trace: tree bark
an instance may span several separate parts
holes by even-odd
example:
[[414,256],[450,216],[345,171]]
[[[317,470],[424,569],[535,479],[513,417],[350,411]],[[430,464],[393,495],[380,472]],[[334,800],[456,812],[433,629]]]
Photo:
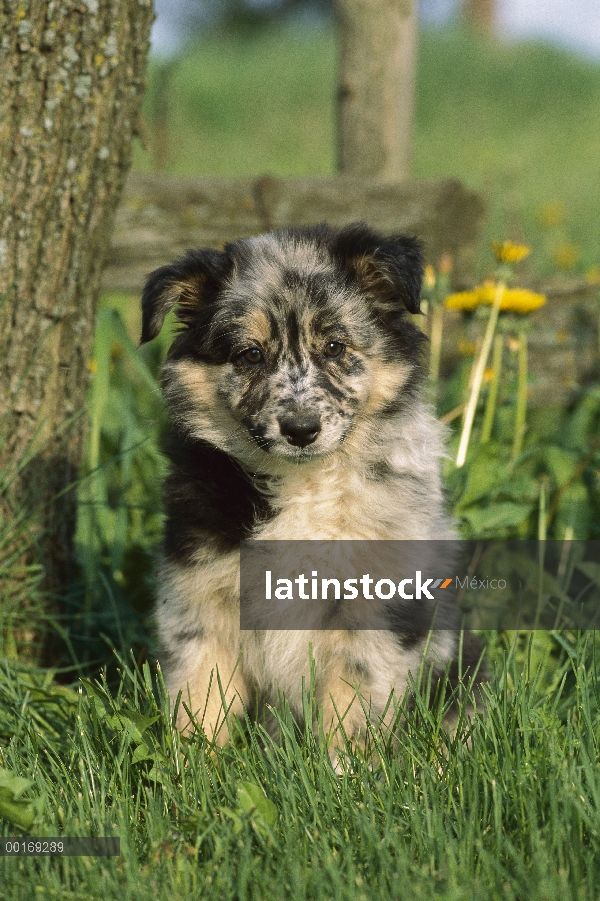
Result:
[[[9,486],[0,502],[0,521],[29,505],[32,514],[43,509],[41,546],[47,561],[48,584],[56,588],[64,577],[69,556],[73,501],[51,500],[75,480],[82,457],[85,420],[80,414],[85,397],[102,263],[109,243],[113,217],[131,160],[131,142],[138,125],[153,12],[151,0],[0,0],[0,351],[0,472]],[[69,417],[75,418],[66,438],[57,433]]]
[[340,50],[338,104],[338,165],[341,173],[369,177],[375,176],[391,181],[407,178],[410,172],[417,20],[416,0],[335,0],[340,32]]

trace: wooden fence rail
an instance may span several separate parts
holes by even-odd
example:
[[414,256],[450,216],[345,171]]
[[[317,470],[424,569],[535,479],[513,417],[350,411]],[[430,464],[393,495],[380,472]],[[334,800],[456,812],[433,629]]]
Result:
[[103,289],[138,293],[149,270],[169,261],[189,248],[203,246],[217,247],[235,239],[290,225],[314,224],[323,221],[337,227],[361,219],[385,233],[413,233],[423,239],[428,260],[435,262],[442,252],[450,252],[455,259],[456,278],[459,283],[467,283],[472,274],[473,260],[483,218],[483,205],[478,195],[453,180],[396,183],[339,175],[334,177],[233,179],[219,178],[185,179],[136,175],[129,178],[121,205],[118,209],[111,247],[107,257],[103,277]]
[[[103,289],[140,295],[147,273],[195,246],[218,246],[237,238],[289,225],[313,224],[324,220],[337,227],[361,218],[385,233],[402,232],[415,234],[424,241],[427,259],[435,264],[442,252],[450,252],[455,259],[454,287],[471,287],[474,279],[474,256],[481,232],[483,205],[478,195],[452,180],[396,183],[339,175],[331,178],[181,179],[137,175],[130,177],[116,219],[116,225],[103,276]],[[577,278],[562,277],[529,285],[548,294],[548,305],[535,314],[530,341],[532,405],[567,403],[598,368],[598,289]],[[442,363],[447,372],[455,365],[458,347],[477,338],[478,327],[447,311]]]

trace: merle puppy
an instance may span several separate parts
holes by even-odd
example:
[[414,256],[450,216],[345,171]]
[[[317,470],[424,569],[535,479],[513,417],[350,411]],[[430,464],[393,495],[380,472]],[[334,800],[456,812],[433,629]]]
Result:
[[[449,628],[427,635],[417,630],[240,631],[239,547],[241,539],[441,539],[454,537],[443,503],[439,461],[443,451],[443,431],[422,399],[424,336],[405,313],[418,313],[423,263],[418,241],[406,236],[385,237],[358,223],[337,231],[324,225],[284,230],[228,244],[223,251],[197,250],[149,275],[143,295],[143,343],[155,337],[172,307],[181,326],[164,365],[163,385],[172,423],[167,453],[172,467],[165,488],[166,523],[157,614],[163,672],[172,699],[182,690],[185,706],[198,718],[208,736],[221,743],[227,740],[222,701],[234,714],[260,700],[274,703],[281,692],[301,717],[303,678],[309,675],[309,645],[314,661],[317,694],[326,730],[333,731],[342,712],[346,734],[355,739],[364,730],[366,709],[373,720],[391,716],[390,693],[403,697],[410,673],[416,674],[426,652],[438,674],[457,656],[457,632]],[[183,703],[178,710],[179,727],[190,726]],[[442,625],[455,626],[454,613]]]

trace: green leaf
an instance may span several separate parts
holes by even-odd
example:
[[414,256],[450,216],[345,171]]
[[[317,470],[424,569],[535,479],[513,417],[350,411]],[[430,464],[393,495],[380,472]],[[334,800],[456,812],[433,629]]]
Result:
[[570,447],[586,448],[589,439],[597,434],[597,425],[596,421],[600,408],[600,391],[596,388],[590,388],[579,402],[569,418],[565,432],[565,436]]
[[536,502],[539,490],[538,483],[526,473],[522,472],[513,474],[495,490],[495,494],[500,497],[514,500],[521,503],[525,501]]
[[521,504],[509,502],[493,504],[483,508],[475,507],[461,511],[461,515],[469,525],[473,534],[479,537],[499,529],[513,528],[519,526],[530,514],[533,508],[533,504]]
[[148,779],[154,780],[160,784],[168,786],[171,784],[171,775],[167,769],[163,770],[159,769],[155,764],[148,772]]
[[110,712],[112,708],[110,696],[101,687],[90,680],[85,678],[81,678],[81,681],[87,693],[88,697],[98,700],[100,702],[106,713]]
[[15,799],[19,798],[25,791],[33,785],[33,781],[18,776],[12,772],[0,766],[0,788],[5,790],[11,792]]
[[109,395],[110,375],[110,361],[112,342],[112,310],[101,310],[98,315],[92,358],[95,365],[95,371],[88,397],[88,409],[90,420],[90,427],[88,461],[90,470],[95,470],[99,463],[100,437],[104,412]]
[[91,701],[95,702],[95,706],[100,716],[105,716],[107,724],[112,728],[118,731],[127,728],[132,724],[135,728],[134,735],[140,740],[146,730],[160,719],[159,715],[152,717],[145,716],[136,711],[125,708],[115,711],[111,699],[101,687],[86,679],[81,679]]
[[119,715],[133,723],[141,735],[152,725],[160,719],[159,715],[152,717],[147,717],[135,711],[124,709],[119,711]]
[[133,366],[136,373],[144,383],[144,385],[162,401],[162,394],[159,384],[131,339],[121,316],[117,310],[112,309],[104,312],[110,314],[113,333],[121,343],[126,355]]
[[248,782],[241,782],[238,786],[237,794],[240,807],[246,813],[252,815],[257,815],[262,819],[266,825],[271,826],[277,821],[278,815],[277,808],[273,802],[268,799],[263,791],[260,787]]
[[482,449],[469,464],[468,475],[464,491],[456,507],[457,513],[461,513],[463,509],[484,498],[497,488],[499,483],[505,475],[506,465],[501,463],[496,454]]
[[131,759],[133,764],[145,760],[155,760],[156,755],[150,751],[147,745],[144,744],[140,744],[136,746]]
[[18,776],[13,772],[0,767],[0,816],[24,830],[29,830],[41,811],[41,799],[29,800],[20,796],[33,785],[32,781]]
[[10,792],[4,788],[0,788],[0,816],[15,825],[25,830],[29,830],[33,824],[37,812],[32,802],[24,800],[14,800]]
[[545,449],[544,458],[547,466],[556,483],[559,487],[565,484],[572,476],[579,462],[580,455],[573,451],[568,451],[562,448],[554,446],[550,446]]
[[590,526],[594,518],[594,513],[586,485],[579,478],[561,493],[553,527],[553,531],[556,538],[563,539],[568,529],[572,530],[571,534],[574,539],[584,540],[588,538]]

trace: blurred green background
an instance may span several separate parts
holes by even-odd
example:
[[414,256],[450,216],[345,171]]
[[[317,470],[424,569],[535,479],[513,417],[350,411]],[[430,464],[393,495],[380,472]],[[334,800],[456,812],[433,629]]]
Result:
[[[417,178],[457,177],[484,195],[489,213],[484,242],[491,236],[526,240],[535,247],[534,265],[541,274],[563,269],[584,273],[600,260],[600,131],[600,65],[544,44],[506,44],[458,26],[422,30],[419,39],[412,175]],[[214,29],[187,47],[185,53],[168,61],[151,59],[144,112],[146,124],[145,149],[138,143],[135,150],[134,172],[160,171],[178,176],[315,175],[335,172],[336,33],[333,25],[322,19],[321,24],[280,25],[251,29]]]

